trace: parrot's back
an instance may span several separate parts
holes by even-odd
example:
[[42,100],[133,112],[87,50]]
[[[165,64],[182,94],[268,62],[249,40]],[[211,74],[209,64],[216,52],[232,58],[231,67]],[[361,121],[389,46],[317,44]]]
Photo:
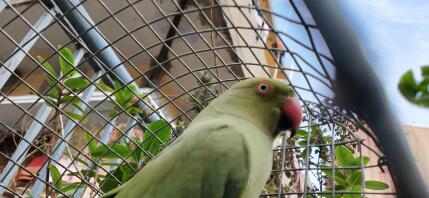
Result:
[[212,119],[191,124],[180,137],[155,158],[151,160],[148,164],[129,181],[105,195],[104,197],[133,198],[167,198],[171,197],[180,198],[218,198],[257,197],[263,187],[271,169],[272,149],[272,138],[254,125],[240,118],[229,115],[222,115]]

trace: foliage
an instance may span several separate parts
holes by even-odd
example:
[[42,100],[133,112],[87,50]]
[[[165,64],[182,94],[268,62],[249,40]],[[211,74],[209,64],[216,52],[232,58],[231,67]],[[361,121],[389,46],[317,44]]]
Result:
[[138,114],[142,112],[142,109],[138,108],[139,107],[134,106],[138,99],[137,96],[141,98],[144,97],[144,94],[140,94],[136,96],[135,93],[137,93],[137,88],[135,85],[131,84],[124,86],[123,86],[118,82],[120,81],[115,81],[114,83],[114,87],[112,88],[102,83],[97,83],[97,85],[101,87],[104,91],[107,91],[113,93],[114,99],[115,100],[109,100],[113,105],[114,107],[110,114],[111,117],[115,117],[117,116],[125,110],[126,111],[133,116]]
[[73,54],[69,48],[58,46],[60,54],[59,59],[59,66],[61,72],[57,73],[53,66],[48,63],[43,57],[37,56],[38,60],[48,73],[45,78],[49,86],[50,86],[46,93],[44,94],[45,98],[52,107],[58,107],[58,110],[67,105],[71,105],[76,108],[80,112],[67,111],[67,110],[63,112],[70,118],[76,121],[80,121],[84,112],[80,106],[81,100],[75,93],[80,93],[89,85],[89,81],[79,74],[77,69],[74,66],[74,59]]
[[[338,197],[354,197],[349,194],[342,195],[337,193],[343,191],[361,191],[362,187],[362,175],[360,169],[361,165],[366,166],[370,159],[364,155],[362,163],[360,157],[354,157],[356,143],[350,143],[335,147],[335,152],[332,153],[331,147],[333,143],[337,145],[346,142],[354,142],[350,133],[357,131],[358,127],[349,121],[342,118],[342,116],[331,111],[330,113],[333,119],[341,120],[343,127],[346,126],[352,131],[346,131],[341,127],[329,128],[320,117],[313,117],[313,122],[307,130],[302,129],[297,131],[295,136],[287,140],[284,162],[284,173],[282,181],[279,174],[273,173],[270,177],[264,188],[265,194],[276,193],[282,186],[282,192],[302,192],[302,183],[299,181],[302,173],[299,168],[308,166],[310,168],[309,173],[313,175],[313,179],[309,180],[307,192],[311,192],[315,193],[323,191],[326,193],[332,189],[332,185],[336,185],[335,190]],[[365,188],[375,190],[384,190],[389,186],[381,181],[365,181]],[[281,170],[281,149],[275,149],[273,161],[273,170]],[[313,194],[306,197],[330,197],[330,194]],[[335,171],[334,184],[332,184],[332,163],[336,169]],[[311,171],[311,168],[322,169],[322,171]],[[346,167],[353,167],[356,169],[341,169]],[[283,134],[279,139],[284,139]],[[319,109],[325,108],[323,107],[316,107]],[[332,154],[336,160],[332,159]]]
[[[321,166],[323,172],[328,178],[328,180],[334,179],[335,183],[335,191],[341,191],[356,192],[360,193],[363,188],[363,183],[365,189],[376,190],[383,190],[388,189],[389,185],[383,182],[374,180],[369,180],[362,182],[362,171],[360,167],[362,163],[365,167],[369,163],[370,159],[366,156],[361,157],[355,157],[350,149],[344,146],[337,146],[335,150],[335,154],[336,160],[334,167],[326,165]],[[360,194],[348,194],[334,193],[339,195],[339,197],[360,197]],[[332,187],[327,188],[328,192],[332,191]],[[336,168],[333,172],[332,168]],[[330,195],[326,195],[324,196],[330,197]]]
[[[219,94],[219,92],[216,88],[216,83],[215,85],[216,80],[207,71],[201,71],[196,74],[197,78],[198,78],[197,83],[198,87],[194,90],[190,91],[190,95],[184,100],[191,105],[192,110],[190,111],[194,113],[194,116],[195,115],[203,110],[209,103],[209,101]],[[179,136],[186,128],[186,124],[183,120],[179,119],[176,123],[176,131]]]
[[398,88],[402,95],[410,102],[420,106],[429,107],[429,65],[425,66],[421,66],[422,79],[423,78],[420,82],[417,82],[412,71],[408,70],[401,78],[398,85]]
[[216,88],[215,79],[206,71],[205,71],[197,73],[198,80],[197,83],[199,87],[189,93],[193,96],[189,96],[188,101],[194,106],[197,113],[203,110],[205,106],[207,106],[210,100],[214,98],[215,96],[219,94],[218,90]]
[[[53,117],[52,115],[54,132],[49,134],[49,139],[45,139],[44,143],[46,146],[47,154],[51,152],[52,147],[57,135],[62,134],[63,127],[62,114],[65,114],[68,118],[77,122],[80,121],[84,121],[83,118],[84,110],[80,107],[82,100],[76,95],[80,93],[89,85],[89,81],[82,76],[74,66],[75,63],[73,54],[70,49],[58,45],[59,57],[58,63],[59,71],[58,73],[51,64],[41,56],[37,56],[38,60],[47,72],[45,79],[49,86],[48,90],[43,94],[47,104],[53,107]],[[69,184],[65,185],[60,179],[61,175],[56,167],[51,165],[51,161],[48,161],[49,171],[47,178],[51,175],[53,185],[62,192],[69,191],[71,185],[76,185],[74,184]],[[75,111],[66,110],[69,105],[75,107]],[[49,197],[49,194],[45,195]]]
[[[314,147],[310,147],[306,147],[307,144],[308,138],[310,138],[310,145],[318,145],[318,146],[315,151],[316,154],[320,154],[317,156],[320,157],[323,161],[324,162],[329,161],[328,147],[325,145],[331,142],[332,142],[332,138],[328,135],[326,134],[326,130],[327,129],[323,130],[319,127],[316,125],[314,123],[309,134],[307,131],[303,130],[302,129],[297,131],[297,133],[293,138],[293,139],[299,146],[304,147],[306,148],[299,150],[297,155],[296,156],[297,159],[301,160],[305,160],[307,156],[307,153],[312,153]],[[313,158],[315,157],[310,155],[309,158]],[[314,164],[311,160],[309,162]]]
[[[84,137],[86,145],[88,145],[87,150],[91,160],[100,162],[101,166],[108,167],[109,173],[104,175],[100,174],[89,165],[86,165],[91,168],[79,171],[84,174],[83,175],[91,177],[87,179],[89,181],[92,176],[102,191],[107,192],[115,188],[122,183],[127,181],[142,167],[143,163],[149,161],[152,157],[162,151],[164,145],[168,143],[169,136],[171,135],[172,129],[169,125],[169,123],[163,120],[158,120],[149,124],[143,138],[137,137],[132,141],[126,141],[119,143],[114,143],[106,145],[97,142],[90,133],[85,133]],[[52,181],[60,181],[52,183],[65,194],[69,192],[74,192],[76,189],[84,187],[81,185],[77,185],[76,183],[66,184],[59,179],[55,166],[51,166]],[[154,138],[155,136],[159,138]]]
[[[147,125],[142,137],[129,138],[124,141],[119,140],[113,143],[107,144],[99,143],[95,136],[88,132],[83,135],[83,139],[87,146],[86,151],[91,160],[97,162],[110,172],[101,175],[99,167],[76,157],[72,157],[89,168],[73,173],[68,173],[71,175],[78,175],[85,176],[86,181],[95,181],[103,192],[109,191],[128,180],[143,166],[143,162],[147,162],[154,156],[161,152],[164,147],[168,143],[172,130],[168,122],[164,120],[157,120]],[[59,46],[60,57],[58,62],[59,72],[42,57],[38,56],[38,59],[48,73],[45,79],[50,87],[44,95],[47,103],[55,109],[54,117],[55,121],[63,113],[75,121],[83,121],[84,110],[79,106],[82,101],[77,95],[91,83],[80,75],[74,65],[75,63],[73,55],[70,49]],[[123,86],[117,81],[115,81],[112,88],[102,83],[96,83],[103,90],[112,93],[113,99],[109,100],[114,106],[109,115],[113,118],[118,116],[125,111],[134,117],[143,111],[134,104],[145,95],[137,94],[137,87],[131,84]],[[55,165],[49,165],[49,174],[51,178],[51,183],[56,189],[53,195],[58,194],[71,195],[78,189],[83,188],[87,185],[83,182],[67,183],[61,179],[62,175]],[[65,110],[68,104],[76,108],[76,112]],[[62,131],[62,123],[55,126],[55,131]]]

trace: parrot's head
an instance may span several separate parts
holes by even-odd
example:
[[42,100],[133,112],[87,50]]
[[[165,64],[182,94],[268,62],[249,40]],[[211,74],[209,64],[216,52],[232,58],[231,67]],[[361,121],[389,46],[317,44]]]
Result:
[[302,121],[302,110],[293,90],[289,85],[281,81],[268,78],[259,77],[242,81],[234,85],[226,92],[220,96],[216,100],[211,103],[218,109],[218,113],[232,114],[236,116],[254,123],[265,128],[268,128],[274,137],[282,130],[291,130],[293,136]]

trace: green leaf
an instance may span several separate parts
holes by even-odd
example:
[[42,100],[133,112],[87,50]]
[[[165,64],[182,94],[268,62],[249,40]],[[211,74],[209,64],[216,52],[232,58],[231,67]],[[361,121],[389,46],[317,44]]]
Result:
[[360,185],[362,180],[362,174],[361,170],[356,170],[353,172],[352,173],[348,179],[349,183],[351,183],[349,184],[353,186],[357,185]]
[[[140,163],[140,162],[142,155],[142,150],[138,147],[137,147],[134,152],[133,154],[133,158],[134,158],[136,162]],[[142,139],[140,138],[138,138],[135,140],[137,145],[141,145],[142,143]]]
[[301,129],[297,131],[296,135],[304,137],[308,136],[307,135],[307,131]]
[[307,140],[301,140],[303,141],[299,141],[298,144],[300,146],[306,146],[307,144]]
[[[353,162],[352,166],[361,166],[362,162],[361,164],[361,159],[360,157],[356,157]],[[362,156],[363,160],[362,158],[363,162],[363,166],[365,166],[369,163],[370,159],[370,158],[366,156]]]
[[368,165],[368,164],[370,160],[370,158],[366,156],[363,156],[363,164],[364,166]]
[[108,166],[117,168],[122,162],[116,163],[118,162],[105,162],[103,160],[101,164],[104,166]]
[[127,111],[132,115],[136,115],[142,112],[142,109],[137,107],[128,107]]
[[159,152],[160,152],[162,144],[167,144],[168,141],[170,137],[172,130],[172,129],[169,124],[169,123],[164,120],[158,120],[151,123],[147,126],[148,130],[145,131],[143,140],[142,147],[145,151],[147,151],[153,155],[155,155]]
[[408,70],[401,78],[398,85],[398,88],[402,95],[410,102],[420,106],[429,107],[429,95],[428,91],[429,85],[429,66],[423,66],[421,69],[423,78],[425,78],[419,83],[417,83],[411,70]]
[[422,76],[425,78],[429,78],[429,65],[424,65],[426,66],[422,66],[421,69]]
[[81,174],[87,177],[94,177],[96,175],[96,171],[94,169],[92,170],[85,170],[85,169],[80,171],[68,173],[67,175],[73,176]]
[[125,88],[121,89],[119,93],[121,93],[123,101],[122,99],[122,101],[121,105],[123,108],[127,108],[130,104],[129,103],[131,102],[132,98],[132,94],[128,88]]
[[62,97],[61,102],[61,104],[67,104],[71,105],[77,109],[83,114],[85,113],[85,110],[80,106],[82,101],[81,100],[78,96],[71,95],[67,95],[67,96]]
[[375,181],[371,180],[372,181],[365,181],[365,187],[366,189],[377,190],[384,190],[390,187],[389,186],[389,185],[383,182],[379,181]]
[[122,180],[123,182],[127,181],[131,178],[132,178],[135,173],[137,169],[137,164],[135,163],[127,163],[129,164],[124,164],[119,167],[122,173]]
[[73,106],[77,109],[82,113],[85,113],[85,111],[80,105],[82,101],[81,100],[78,96],[70,95],[62,97],[61,102],[61,104],[69,104]]
[[361,198],[361,195],[359,194],[343,194],[345,195],[341,197],[343,198]]
[[108,174],[104,180],[100,181],[100,189],[105,193],[106,193],[112,190],[120,185],[122,178],[122,171],[119,169],[121,168],[116,168],[113,172]]
[[133,91],[131,92],[133,95],[135,93],[132,93],[133,92],[137,92],[138,89],[137,88],[134,84],[129,84],[127,87],[131,90]]
[[344,186],[348,186],[348,183],[344,178],[336,176],[335,179],[336,182],[340,185]]
[[118,82],[120,81],[115,81],[114,86],[115,91],[114,95],[115,97],[115,101],[121,106],[123,106],[125,99],[125,97],[123,95],[122,87],[120,83]]
[[352,152],[346,147],[344,146],[337,146],[335,149],[335,153],[336,159],[339,161],[339,165],[345,167],[349,166],[353,166],[355,159]]
[[73,182],[75,183],[70,183],[65,185],[61,190],[61,192],[68,196],[74,195],[73,194],[77,189],[82,188],[85,186],[81,185],[81,182]]
[[70,89],[75,90],[80,90],[86,87],[89,83],[88,81],[79,77],[75,78],[69,78],[64,81],[64,85]]
[[[348,186],[348,182],[346,180],[345,176],[343,175],[341,170],[335,170],[335,181],[342,186]],[[322,172],[326,175],[331,178],[333,177],[332,171],[332,167],[324,165],[319,166],[322,168]]]
[[86,144],[88,144],[88,149],[92,157],[94,150],[95,150],[97,146],[96,141],[89,132],[85,132],[84,135],[84,139]]
[[67,103],[68,103],[78,97],[75,96],[70,95],[62,97],[61,102],[62,104]]
[[362,186],[360,185],[353,185],[355,186],[351,186],[347,189],[350,191],[354,192],[358,192],[362,191]]
[[425,79],[421,81],[418,85],[418,92],[419,90],[422,94],[421,97],[422,97],[426,94],[428,93],[429,81],[429,77],[426,77]]
[[426,107],[429,107],[429,95],[425,95],[421,97],[412,102],[418,105]]
[[332,138],[328,136],[324,136],[326,137],[323,137],[323,141],[326,143],[328,143],[332,142]]
[[[62,73],[67,76],[71,76],[77,73],[77,72],[74,68],[74,58],[73,54],[69,48],[68,48],[65,47],[60,50],[59,61],[60,68]],[[58,46],[58,48],[61,48],[61,46]]]
[[72,119],[76,121],[80,121],[81,120],[83,116],[79,114],[75,113],[71,111],[65,111],[66,116],[67,115]]
[[339,185],[335,185],[335,190],[337,191],[344,190],[347,188],[345,186]]
[[42,57],[41,56],[37,56],[38,61],[42,64],[42,65],[52,76],[56,77],[58,76],[54,68]]
[[131,155],[132,151],[130,148],[125,145],[121,144],[114,144],[112,145],[107,146],[105,145],[100,145],[94,149],[93,153],[92,151],[92,156],[96,158],[104,158],[109,159],[126,158]]
[[398,87],[403,96],[408,99],[414,99],[418,91],[417,84],[414,77],[413,72],[410,70],[408,70],[401,78]]
[[[332,171],[332,167],[324,165],[319,166],[323,169],[320,170],[326,175],[330,177],[331,177],[333,176]],[[336,172],[339,170],[334,171]]]
[[82,114],[86,112],[85,111],[81,106],[80,108],[80,104],[79,106],[80,102],[74,102],[74,101],[70,104],[73,106],[81,112]]
[[114,83],[114,90],[116,91],[121,89],[122,87],[121,83],[119,81],[115,80]]
[[[306,159],[307,155],[307,148],[305,148],[299,155],[300,158],[305,159]],[[309,148],[311,149],[310,146]]]
[[55,87],[53,87],[49,88],[49,90],[45,95],[52,98],[53,99],[58,99],[59,97],[59,88],[57,84]]
[[61,189],[63,184],[62,180],[61,179],[61,174],[57,168],[53,165],[51,165],[49,169],[50,169],[51,179],[52,177],[52,183],[57,189]]
[[319,131],[320,131],[318,127],[316,126],[312,126],[311,129],[311,136],[314,136],[312,137],[316,136]]
[[102,90],[103,91],[111,92],[111,93],[115,92],[115,90],[107,85],[103,83],[96,83],[96,85],[98,85]]
[[[121,111],[116,107],[118,106],[115,106],[109,114],[110,117],[113,118],[118,116]],[[115,103],[114,105],[116,105]]]
[[361,190],[362,190],[361,186],[351,186],[347,188],[346,191],[353,192],[357,193],[355,194],[344,194],[343,198],[359,198],[363,197],[361,195]]

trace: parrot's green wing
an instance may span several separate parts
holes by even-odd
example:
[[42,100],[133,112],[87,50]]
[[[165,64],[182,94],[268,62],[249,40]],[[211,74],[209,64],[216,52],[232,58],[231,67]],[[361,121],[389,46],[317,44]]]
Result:
[[224,119],[218,118],[192,124],[179,138],[155,158],[151,160],[148,164],[129,181],[103,196],[104,197],[134,198],[132,197],[155,198],[174,197],[178,198],[193,197],[197,198],[208,197],[214,198],[231,197],[241,197],[240,195],[247,184],[247,179],[249,175],[248,151],[247,150],[244,133],[241,129],[233,126],[230,119]]

